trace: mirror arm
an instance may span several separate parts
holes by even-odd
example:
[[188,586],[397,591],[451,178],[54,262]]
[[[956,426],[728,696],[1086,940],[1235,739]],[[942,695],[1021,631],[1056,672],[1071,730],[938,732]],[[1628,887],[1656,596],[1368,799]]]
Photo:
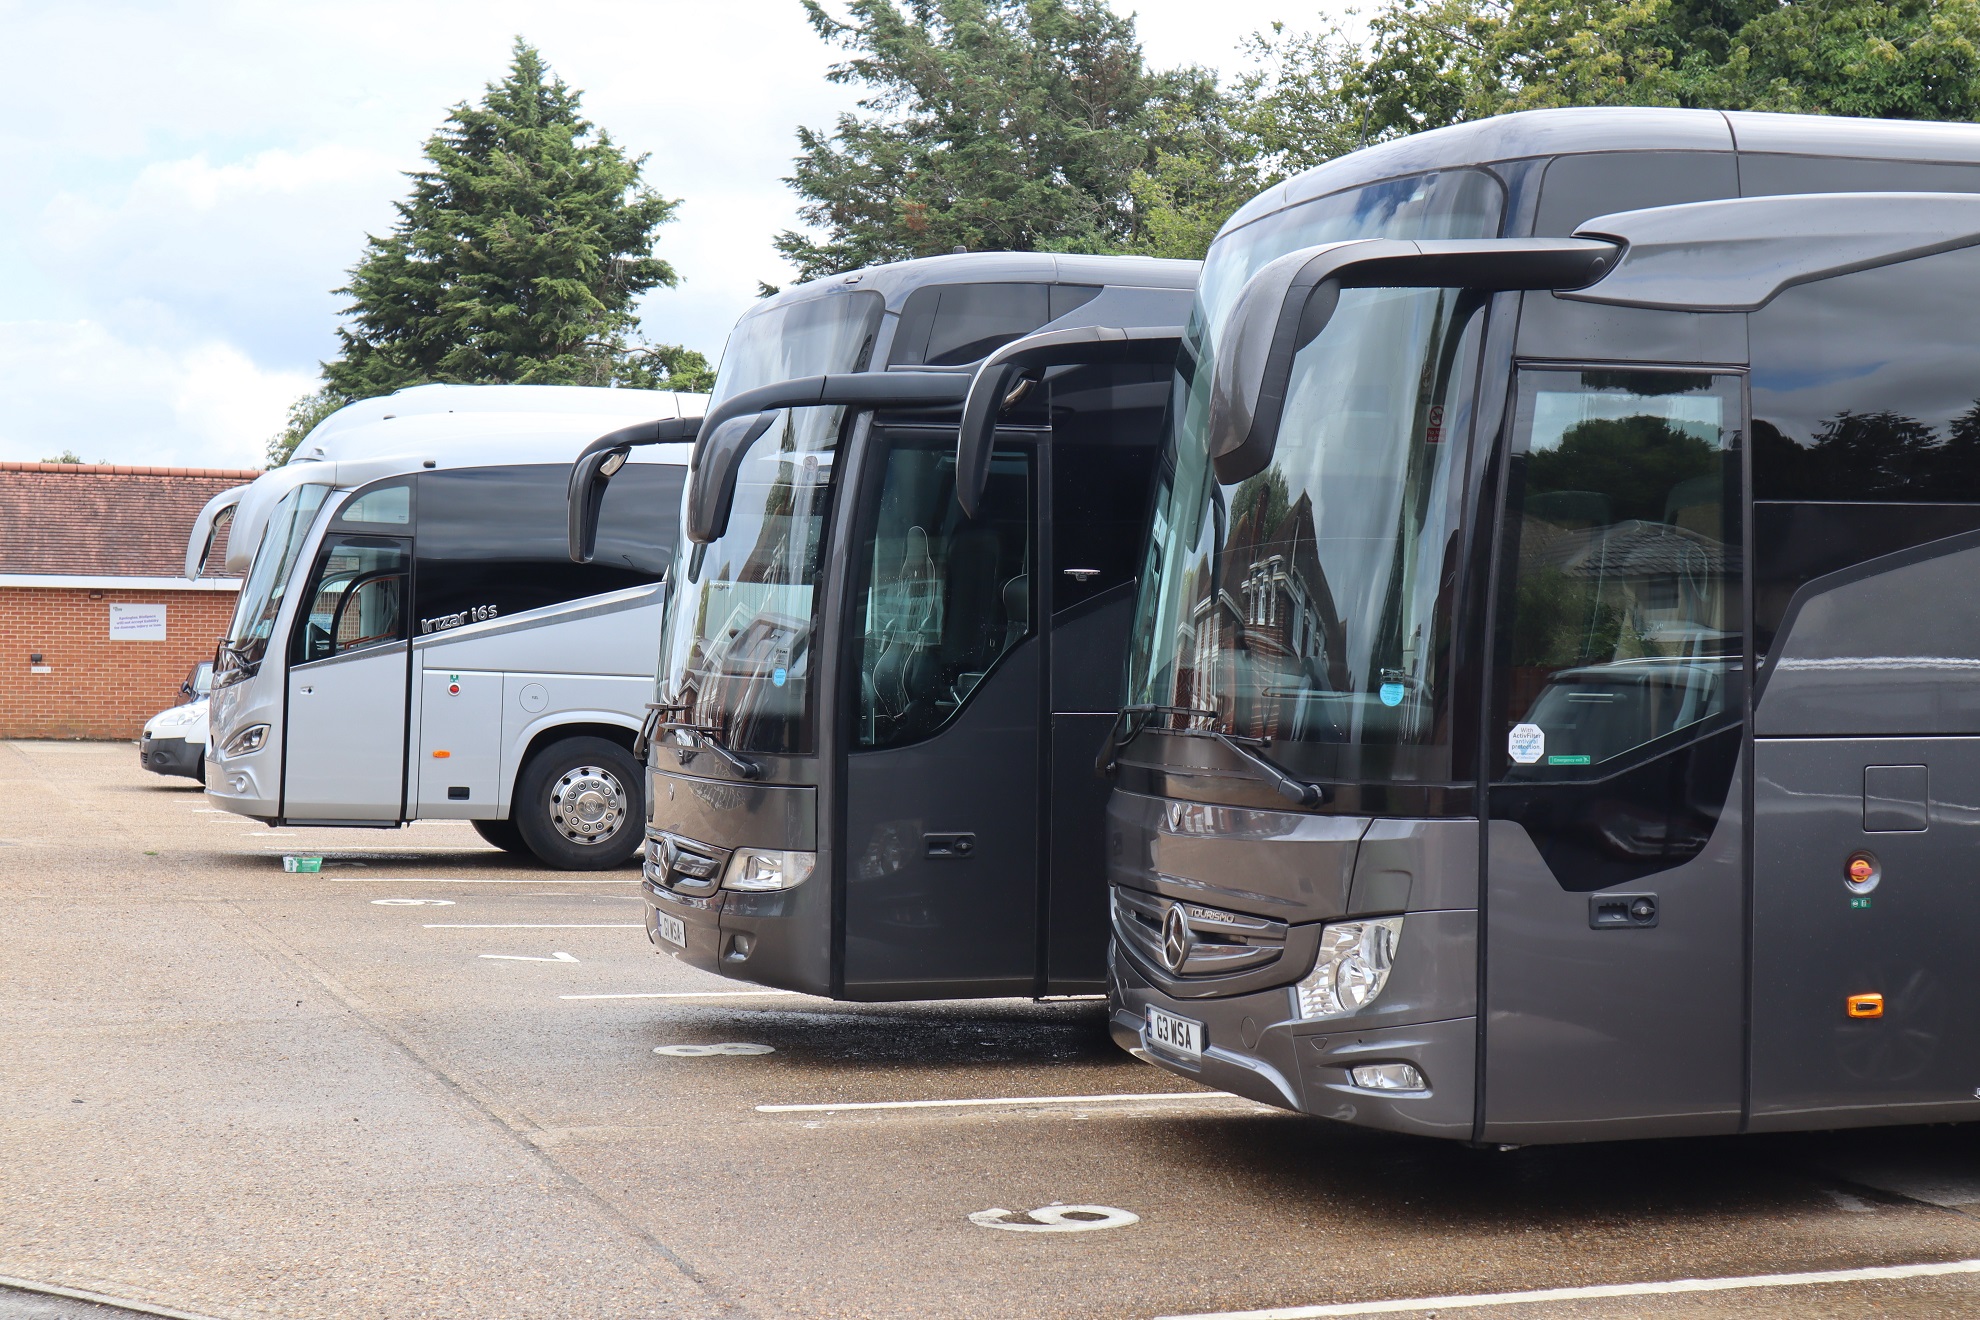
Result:
[[[690,462],[686,534],[696,544],[710,544],[726,531],[742,456],[785,409],[842,406],[863,409],[952,406],[962,403],[972,378],[963,373],[926,371],[875,371],[799,378],[744,391],[721,401],[703,417]],[[738,432],[733,423],[756,416],[744,431]]]
[[635,446],[683,442],[693,439],[702,421],[699,417],[657,419],[621,428],[588,443],[574,462],[567,487],[567,553],[574,563],[590,563],[595,553],[598,529],[606,486]]
[[[1220,482],[1236,482],[1263,470],[1271,461],[1297,354],[1321,334],[1337,312],[1340,290],[1355,288],[1457,288],[1481,293],[1580,290],[1600,280],[1618,260],[1623,246],[1613,240],[1534,238],[1528,239],[1416,241],[1373,239],[1324,244],[1291,254],[1261,269],[1238,297],[1242,308],[1253,289],[1284,281],[1269,312],[1272,333],[1248,408],[1243,401],[1228,404],[1232,414],[1218,420],[1219,402],[1213,392],[1212,456]],[[1229,399],[1242,382],[1227,378],[1222,393]],[[1226,339],[1241,337],[1243,328],[1233,326]]]
[[1039,373],[1052,367],[1123,364],[1167,365],[1176,359],[1183,327],[1118,327],[1095,325],[1043,331],[1012,341],[990,354],[971,377],[957,440],[956,498],[967,517],[978,517],[987,483],[998,415],[1021,399]]

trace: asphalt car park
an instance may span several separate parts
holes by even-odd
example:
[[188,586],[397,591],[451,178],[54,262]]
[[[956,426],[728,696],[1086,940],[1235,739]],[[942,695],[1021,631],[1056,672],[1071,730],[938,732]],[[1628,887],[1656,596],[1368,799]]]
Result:
[[[389,833],[272,830],[207,807],[196,785],[145,774],[125,745],[0,744],[0,1316],[103,1316],[105,1300],[141,1313],[199,1316],[1181,1316],[1276,1308],[1295,1314],[1944,1316],[1980,1306],[1980,1133],[1943,1127],[1772,1137],[1481,1151],[1328,1125],[1186,1086],[1115,1049],[1097,1002],[844,1005],[728,983],[653,954],[641,930],[635,873],[555,874],[486,848],[465,825],[432,822]],[[283,853],[325,856],[320,874],[284,874]]]

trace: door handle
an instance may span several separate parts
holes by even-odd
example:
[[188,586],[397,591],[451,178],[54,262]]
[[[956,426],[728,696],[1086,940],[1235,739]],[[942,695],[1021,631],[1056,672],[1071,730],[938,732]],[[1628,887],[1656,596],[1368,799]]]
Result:
[[1099,575],[1101,570],[1094,568],[1068,568],[1061,571],[1082,584]]
[[975,834],[968,832],[956,833],[924,833],[926,856],[931,859],[963,859],[972,856],[976,847]]
[[306,686],[301,687],[300,692],[303,695],[307,695],[312,694],[314,690],[313,686]]

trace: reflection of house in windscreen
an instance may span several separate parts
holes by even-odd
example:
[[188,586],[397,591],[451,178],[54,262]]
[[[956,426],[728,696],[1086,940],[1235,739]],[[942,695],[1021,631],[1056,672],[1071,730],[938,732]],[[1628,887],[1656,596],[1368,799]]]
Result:
[[[1229,537],[1222,582],[1198,599],[1191,618],[1194,665],[1188,688],[1190,705],[1217,705],[1216,695],[1239,693],[1236,652],[1243,649],[1248,665],[1243,691],[1269,697],[1283,688],[1339,690],[1345,685],[1345,635],[1319,558],[1311,499],[1303,494],[1269,530],[1257,525],[1264,511],[1256,506],[1241,513]],[[1276,708],[1268,705],[1265,722],[1276,723]]]

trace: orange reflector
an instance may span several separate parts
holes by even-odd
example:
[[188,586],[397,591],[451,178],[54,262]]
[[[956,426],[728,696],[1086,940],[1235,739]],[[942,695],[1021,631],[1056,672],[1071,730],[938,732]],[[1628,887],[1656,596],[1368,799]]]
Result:
[[1846,1001],[1846,1010],[1849,1017],[1855,1019],[1866,1019],[1881,1018],[1884,1011],[1884,996],[1880,993],[1868,993],[1849,996]]
[[450,751],[444,750],[436,750],[431,753],[434,759],[447,759],[451,755]]

